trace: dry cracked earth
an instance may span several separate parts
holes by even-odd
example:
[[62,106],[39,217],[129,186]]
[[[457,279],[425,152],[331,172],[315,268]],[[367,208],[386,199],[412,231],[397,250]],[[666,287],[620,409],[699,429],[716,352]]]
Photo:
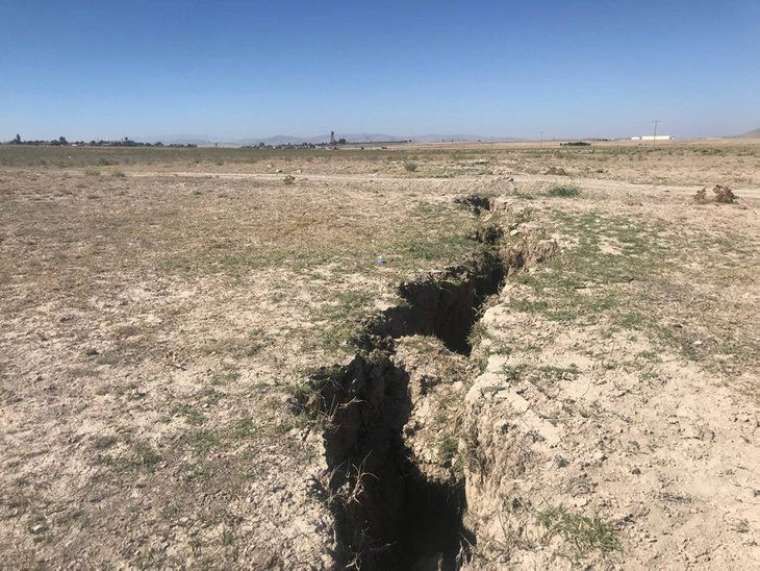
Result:
[[[0,569],[365,569],[466,570],[531,569],[752,569],[760,566],[760,341],[758,277],[760,265],[760,141],[701,141],[662,145],[600,144],[579,148],[518,144],[298,151],[219,149],[111,149],[0,147]],[[720,183],[734,190],[735,202],[716,202],[711,189]]]

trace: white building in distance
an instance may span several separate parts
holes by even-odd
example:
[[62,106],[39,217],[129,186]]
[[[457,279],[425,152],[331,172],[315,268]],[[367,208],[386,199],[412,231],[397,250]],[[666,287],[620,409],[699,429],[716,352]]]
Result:
[[655,136],[651,135],[645,135],[643,136],[637,136],[631,137],[631,141],[669,141],[673,139],[673,137],[669,135],[659,135]]

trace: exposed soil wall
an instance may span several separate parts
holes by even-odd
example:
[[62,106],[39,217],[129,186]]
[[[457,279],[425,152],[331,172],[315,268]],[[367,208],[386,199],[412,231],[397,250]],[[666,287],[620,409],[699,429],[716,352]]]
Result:
[[506,268],[498,252],[486,248],[478,256],[459,266],[450,267],[439,273],[429,275],[401,285],[398,292],[406,302],[388,309],[372,319],[362,331],[357,341],[360,346],[366,349],[377,343],[377,338],[396,338],[414,335],[430,335],[440,338],[450,350],[467,355],[471,349],[468,337],[477,318],[477,311],[487,297],[499,290],[506,276]]
[[[349,364],[321,369],[311,376],[309,395],[301,405],[323,428],[325,453],[328,469],[319,489],[333,512],[336,521],[337,559],[340,566],[367,569],[406,569],[455,570],[461,567],[475,539],[462,523],[466,508],[464,471],[460,477],[437,478],[420,469],[406,436],[413,438],[413,432],[404,430],[417,403],[411,398],[425,399],[425,391],[410,390],[410,374],[404,367],[403,359],[396,358],[396,339],[418,335],[438,338],[450,352],[468,356],[472,349],[470,337],[484,301],[502,287],[509,268],[503,252],[495,245],[504,232],[491,219],[484,227],[492,229],[473,237],[483,243],[482,251],[466,262],[403,284],[398,289],[403,302],[376,315],[364,325],[355,340],[359,351]],[[492,206],[490,200],[468,197],[463,203],[477,213]]]

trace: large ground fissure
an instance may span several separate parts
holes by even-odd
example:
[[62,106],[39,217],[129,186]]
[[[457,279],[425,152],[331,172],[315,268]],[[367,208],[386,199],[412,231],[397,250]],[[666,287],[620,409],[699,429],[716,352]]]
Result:
[[466,263],[402,285],[399,291],[405,302],[385,311],[368,322],[356,340],[360,350],[349,364],[322,369],[310,378],[312,402],[305,404],[324,426],[324,441],[328,472],[319,487],[334,514],[336,522],[337,558],[339,566],[366,569],[458,569],[474,540],[462,524],[465,507],[464,478],[445,480],[429,478],[416,464],[404,436],[404,428],[415,406],[409,389],[410,375],[395,357],[395,340],[412,334],[438,337],[450,351],[466,355],[471,351],[470,335],[486,297],[498,292],[505,279],[507,266],[494,248],[484,246],[483,251]]

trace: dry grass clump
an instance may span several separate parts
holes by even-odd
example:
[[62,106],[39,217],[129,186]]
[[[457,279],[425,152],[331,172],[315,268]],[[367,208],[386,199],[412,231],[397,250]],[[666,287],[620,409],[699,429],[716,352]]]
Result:
[[707,197],[706,188],[703,188],[696,193],[694,197],[695,201],[699,203],[706,203],[710,202],[728,204],[735,203],[738,198],[728,186],[718,184],[713,189],[714,196],[710,199]]

